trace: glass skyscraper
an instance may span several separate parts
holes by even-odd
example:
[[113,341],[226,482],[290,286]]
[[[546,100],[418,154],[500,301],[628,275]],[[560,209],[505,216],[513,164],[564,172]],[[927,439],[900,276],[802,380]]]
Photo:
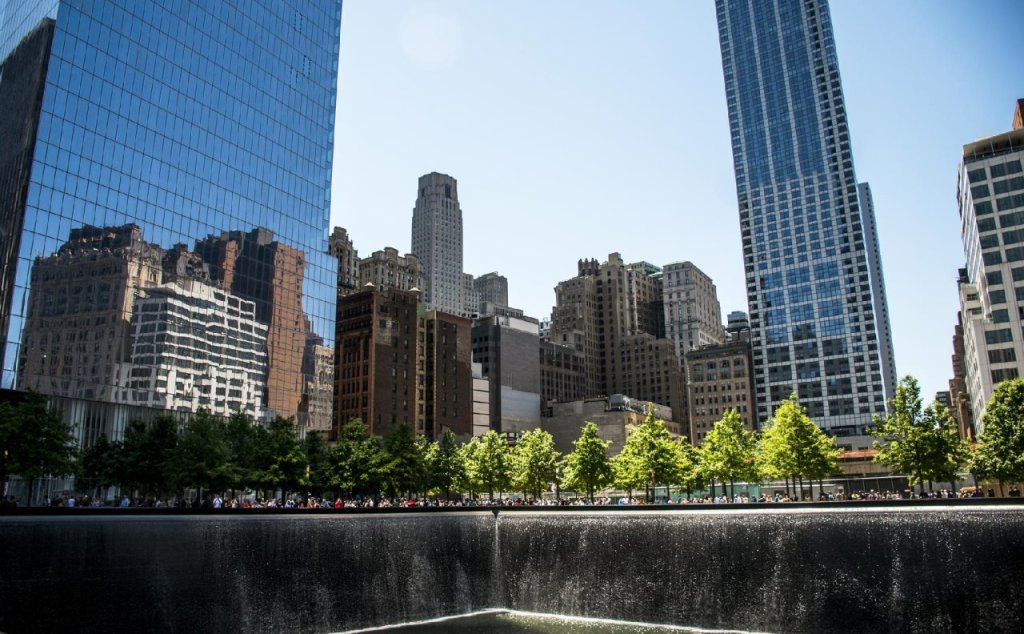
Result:
[[880,267],[871,266],[850,146],[849,132],[828,5],[825,0],[716,0],[716,5],[735,170],[753,348],[758,419],[763,425],[781,401],[794,392],[821,428],[836,436],[862,436],[875,413],[885,412],[886,396],[883,383],[874,288],[880,284]]
[[148,408],[248,412],[257,417],[292,416],[304,428],[330,428],[337,267],[327,250],[341,0],[248,0],[244,3],[193,0],[0,0],[0,338],[3,388],[34,389],[60,398],[79,414],[83,435],[114,434],[124,419]]

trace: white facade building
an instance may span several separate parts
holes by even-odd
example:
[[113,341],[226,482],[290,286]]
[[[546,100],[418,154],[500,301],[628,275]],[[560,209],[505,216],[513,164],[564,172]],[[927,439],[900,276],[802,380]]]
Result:
[[227,416],[237,412],[245,412],[258,419],[264,416],[262,404],[267,372],[267,325],[257,321],[255,303],[191,279],[144,290],[135,301],[130,328],[130,362],[119,365],[116,371],[119,386],[116,401],[121,403],[192,412],[204,407],[213,414]]
[[983,415],[996,385],[1004,380],[1021,376],[1024,365],[1024,317],[1024,228],[1024,129],[1017,129],[1006,133],[981,139],[964,146],[958,177],[958,199],[966,267],[961,273],[960,300],[964,329],[966,380],[978,433],[983,431]]

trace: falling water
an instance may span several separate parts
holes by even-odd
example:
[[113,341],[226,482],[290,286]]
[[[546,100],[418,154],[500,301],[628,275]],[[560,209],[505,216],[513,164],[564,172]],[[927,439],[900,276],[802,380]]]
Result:
[[350,514],[165,514],[79,513],[0,516],[0,631],[215,631],[334,632],[467,614],[489,609],[723,630],[774,632],[977,632],[1024,631],[1024,505],[907,504],[840,507],[708,508],[665,511],[568,509]]

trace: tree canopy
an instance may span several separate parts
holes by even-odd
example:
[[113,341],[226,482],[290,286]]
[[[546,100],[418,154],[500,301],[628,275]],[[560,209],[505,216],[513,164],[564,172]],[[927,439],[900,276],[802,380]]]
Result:
[[760,479],[756,461],[757,445],[756,434],[745,429],[738,413],[734,408],[725,412],[722,419],[716,422],[705,438],[701,450],[701,461],[703,472],[710,479],[732,484],[737,481],[755,482]]
[[582,490],[590,501],[594,502],[594,492],[610,485],[614,479],[614,474],[608,454],[608,448],[612,442],[603,440],[599,437],[597,425],[592,422],[588,422],[582,427],[580,435],[574,442],[574,449],[562,460],[563,478],[563,486],[570,489]]
[[978,445],[974,462],[975,470],[980,477],[995,479],[1001,482],[1024,482],[1024,380],[1018,378],[1005,381],[997,385],[982,417],[983,427],[978,439]]
[[532,496],[535,500],[541,498],[542,494],[557,477],[558,454],[555,450],[553,438],[550,433],[541,429],[535,429],[526,432],[520,436],[511,454],[511,484],[514,488],[523,492],[524,496]]

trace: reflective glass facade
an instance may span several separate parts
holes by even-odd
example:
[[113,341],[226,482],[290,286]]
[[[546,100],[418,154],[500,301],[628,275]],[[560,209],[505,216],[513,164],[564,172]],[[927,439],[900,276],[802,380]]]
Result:
[[838,436],[863,434],[874,413],[884,412],[885,401],[872,287],[879,282],[869,269],[846,115],[827,2],[823,0],[716,0],[739,208],[753,344],[758,418],[764,424],[781,401],[794,391],[820,426]]
[[[333,142],[341,0],[248,0],[244,3],[191,0],[70,0],[34,2],[0,0],[0,45],[4,54],[0,81],[0,120],[19,133],[0,142],[0,189],[9,202],[1,209],[4,234],[3,293],[2,387],[34,389],[69,398],[139,406],[206,407],[221,413],[242,410],[258,416],[294,416],[301,425],[329,428],[337,266],[326,249]],[[249,361],[213,371],[217,359],[240,358],[248,351]]]

